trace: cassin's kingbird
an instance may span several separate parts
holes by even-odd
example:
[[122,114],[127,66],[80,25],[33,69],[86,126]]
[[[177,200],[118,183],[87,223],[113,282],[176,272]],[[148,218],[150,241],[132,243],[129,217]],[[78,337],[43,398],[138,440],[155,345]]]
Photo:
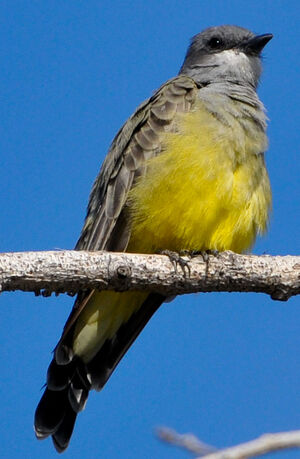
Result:
[[[261,72],[261,51],[271,38],[271,34],[255,35],[247,29],[235,26],[219,26],[207,29],[193,38],[178,76],[166,82],[147,100],[141,104],[116,135],[92,189],[83,230],[76,246],[77,250],[99,250],[156,253],[163,250],[176,251],[232,250],[240,253],[250,248],[257,234],[266,231],[271,200],[270,184],[265,166],[264,156],[267,146],[265,109],[257,95],[256,90]],[[46,388],[35,414],[35,430],[37,438],[43,439],[50,435],[58,452],[64,451],[68,446],[77,414],[84,408],[90,390],[102,388],[123,356],[165,298],[157,293],[100,291],[79,292],[48,370]]]

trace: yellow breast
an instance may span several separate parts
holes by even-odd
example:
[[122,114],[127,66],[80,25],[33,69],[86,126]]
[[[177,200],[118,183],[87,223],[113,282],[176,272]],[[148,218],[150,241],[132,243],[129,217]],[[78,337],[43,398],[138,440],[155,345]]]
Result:
[[165,134],[162,153],[148,161],[147,175],[140,179],[130,193],[129,202],[132,221],[132,234],[128,248],[129,252],[155,252],[162,249],[179,250],[231,250],[241,253],[251,247],[258,233],[263,233],[266,228],[271,200],[270,186],[262,153],[266,146],[266,138],[264,133],[256,128],[252,120],[247,120],[249,129],[237,119],[232,117],[228,125],[221,122],[208,112],[200,101],[194,111],[187,114],[179,115],[177,120],[178,132]]

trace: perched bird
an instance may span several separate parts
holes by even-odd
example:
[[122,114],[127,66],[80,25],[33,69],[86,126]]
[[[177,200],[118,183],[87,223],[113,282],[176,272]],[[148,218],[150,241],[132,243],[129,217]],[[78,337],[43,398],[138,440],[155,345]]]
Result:
[[[271,193],[264,157],[267,146],[265,109],[256,92],[261,72],[261,51],[271,38],[272,34],[256,35],[244,28],[226,25],[206,29],[192,39],[178,76],[167,81],[147,100],[141,104],[116,135],[92,188],[83,230],[76,246],[77,250],[101,250],[146,253],[156,253],[163,250],[182,251],[232,250],[236,252],[243,252],[252,246],[257,235],[266,230],[271,202]],[[56,450],[62,453],[69,444],[77,414],[84,408],[90,389],[101,390],[119,362],[154,313],[166,298],[157,293],[100,291],[93,290],[79,293],[54,353],[53,359],[49,366],[45,391],[35,412],[35,430],[38,440],[51,436]]]

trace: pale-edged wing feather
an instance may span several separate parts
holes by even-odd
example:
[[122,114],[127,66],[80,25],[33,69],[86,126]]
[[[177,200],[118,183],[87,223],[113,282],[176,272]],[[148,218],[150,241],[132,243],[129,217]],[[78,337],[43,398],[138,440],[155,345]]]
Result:
[[[163,134],[167,131],[176,131],[175,114],[190,111],[197,97],[198,85],[189,77],[180,75],[168,81],[157,90],[152,97],[142,103],[119,131],[114,140],[104,161],[100,172],[95,181],[90,195],[86,218],[80,237],[74,249],[95,251],[100,250],[125,251],[130,237],[130,222],[126,214],[126,201],[128,194],[136,179],[146,173],[147,160],[160,153],[163,148]],[[60,344],[87,302],[87,297],[92,292],[81,292],[78,296],[64,329]]]
[[[176,113],[189,110],[196,97],[197,88],[195,83],[191,78],[181,75],[165,83],[152,97],[141,104],[136,111],[127,121],[117,134],[102,165],[100,172],[95,181],[91,192],[85,221],[81,235],[76,245],[76,250],[103,250],[107,249],[112,232],[126,202],[127,196],[136,178],[144,174],[146,170],[146,161],[161,151],[162,147],[161,139],[165,131],[174,129],[173,122]],[[119,244],[117,250],[125,250],[129,237],[129,233],[123,245]],[[115,250],[110,243],[110,250]]]

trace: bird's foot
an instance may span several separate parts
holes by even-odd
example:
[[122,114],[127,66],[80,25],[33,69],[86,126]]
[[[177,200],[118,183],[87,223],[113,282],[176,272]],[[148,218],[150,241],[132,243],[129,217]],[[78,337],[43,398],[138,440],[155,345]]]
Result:
[[220,252],[218,250],[214,250],[210,249],[211,250],[199,251],[192,251],[188,252],[192,258],[200,255],[205,263],[207,263],[209,260],[209,255],[211,255],[217,258],[218,257]]
[[206,277],[208,275],[209,263],[209,256],[212,255],[212,256],[217,258],[219,256],[219,252],[218,250],[208,249],[209,250],[201,251],[194,251],[190,252],[191,257],[201,256],[203,260],[203,261],[206,265],[205,274]]
[[169,260],[173,264],[174,270],[177,275],[178,271],[178,267],[179,265],[182,270],[185,277],[186,275],[190,276],[190,272],[189,261],[182,257],[184,256],[190,259],[191,255],[189,251],[185,251],[185,250],[178,252],[173,251],[169,250],[166,249],[159,252],[160,254],[168,256]]

